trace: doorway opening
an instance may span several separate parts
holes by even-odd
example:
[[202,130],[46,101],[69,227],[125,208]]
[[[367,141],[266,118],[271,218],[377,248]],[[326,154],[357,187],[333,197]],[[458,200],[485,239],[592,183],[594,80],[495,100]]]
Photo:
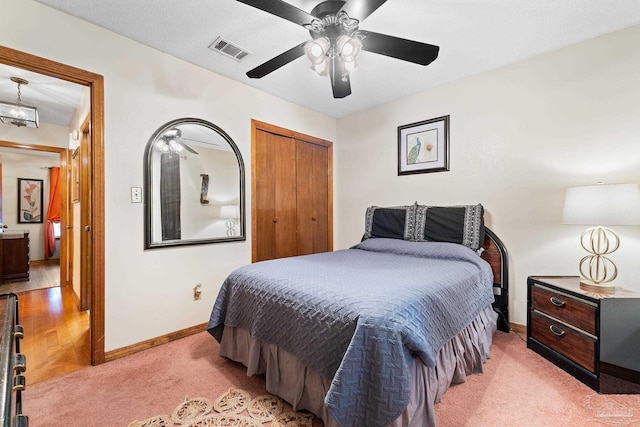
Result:
[[[2,235],[3,251],[0,251],[1,292],[20,292],[67,285],[67,280],[60,266],[66,264],[67,248],[66,233],[62,233],[61,224],[68,223],[66,199],[63,197],[66,191],[66,148],[46,145],[26,145],[21,143],[0,140],[0,188],[0,220],[3,230]],[[36,215],[33,222],[24,221],[25,209],[29,202],[23,200],[24,185],[35,182],[37,195],[33,198]],[[45,230],[48,223],[52,224],[54,241],[45,239]],[[23,232],[24,247],[22,252],[16,239]],[[57,204],[52,202],[51,193],[58,195],[59,209],[51,207]],[[59,182],[57,188],[51,186],[52,178],[54,183]],[[42,206],[36,206],[38,200],[42,200]],[[16,188],[16,178],[19,184]]]
[[102,76],[94,73],[2,46],[0,46],[0,63],[89,87],[90,93],[88,126],[89,130],[86,140],[86,149],[82,154],[81,163],[86,172],[81,183],[81,197],[85,197],[86,203],[82,203],[80,218],[76,226],[81,232],[81,268],[86,270],[87,281],[89,289],[88,306],[90,313],[89,327],[91,364],[95,365],[104,363],[104,205],[104,84]]

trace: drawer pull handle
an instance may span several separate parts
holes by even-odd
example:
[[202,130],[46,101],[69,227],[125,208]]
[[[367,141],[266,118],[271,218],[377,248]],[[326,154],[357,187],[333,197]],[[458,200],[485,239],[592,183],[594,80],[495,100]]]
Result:
[[558,299],[554,297],[550,297],[550,301],[554,306],[559,307],[564,307],[566,304],[566,302]]
[[550,325],[549,328],[552,333],[557,336],[563,336],[566,332],[560,328],[556,326],[552,325]]

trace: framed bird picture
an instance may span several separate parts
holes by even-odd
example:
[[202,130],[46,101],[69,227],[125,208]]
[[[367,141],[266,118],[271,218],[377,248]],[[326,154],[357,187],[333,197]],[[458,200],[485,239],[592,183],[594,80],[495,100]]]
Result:
[[445,116],[410,124],[398,127],[398,175],[404,175],[445,171],[449,171],[449,115]]

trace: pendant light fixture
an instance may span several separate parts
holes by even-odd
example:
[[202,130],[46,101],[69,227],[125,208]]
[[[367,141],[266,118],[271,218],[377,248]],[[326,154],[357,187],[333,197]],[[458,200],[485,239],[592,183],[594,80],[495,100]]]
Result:
[[21,95],[21,86],[30,84],[27,80],[17,77],[11,77],[10,80],[17,84],[17,99],[16,103],[0,101],[0,122],[14,125],[18,127],[26,127],[39,128],[39,121],[37,109],[33,107],[22,104]]

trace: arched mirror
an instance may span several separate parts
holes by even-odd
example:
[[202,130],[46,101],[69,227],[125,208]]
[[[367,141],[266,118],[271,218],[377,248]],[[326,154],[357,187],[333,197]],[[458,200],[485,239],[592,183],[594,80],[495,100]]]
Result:
[[185,118],[172,121],[159,128],[151,137],[145,149],[144,167],[145,231],[145,249],[183,245],[188,245],[246,240],[245,227],[244,167],[241,154],[232,139],[221,129],[210,122],[193,118]]

